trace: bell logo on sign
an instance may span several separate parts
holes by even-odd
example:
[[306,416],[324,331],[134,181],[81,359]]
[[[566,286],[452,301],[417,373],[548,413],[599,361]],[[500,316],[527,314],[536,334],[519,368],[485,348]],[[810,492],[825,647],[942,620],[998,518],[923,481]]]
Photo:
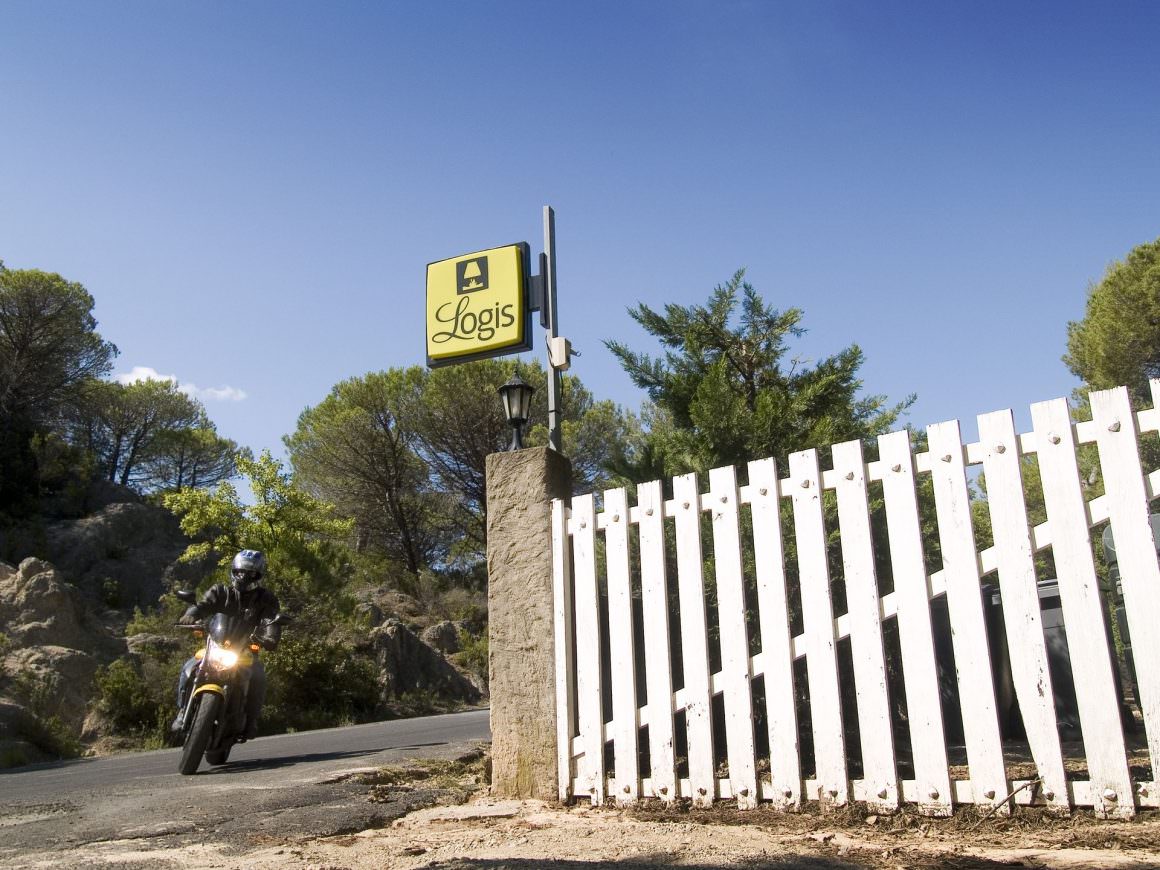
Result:
[[458,292],[461,294],[488,289],[488,261],[487,256],[475,259],[462,261],[456,264],[458,285]]
[[528,288],[528,245],[521,243],[474,253],[428,264],[427,273],[427,364],[433,367],[520,352],[531,348]]

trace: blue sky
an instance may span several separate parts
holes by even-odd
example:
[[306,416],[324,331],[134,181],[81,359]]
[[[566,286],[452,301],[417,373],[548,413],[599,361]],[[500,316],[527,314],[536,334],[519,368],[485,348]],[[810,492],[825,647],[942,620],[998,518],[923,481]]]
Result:
[[1067,394],[1077,385],[1062,363],[1068,321],[1082,316],[1087,286],[1134,245],[1160,237],[1160,3],[730,2],[129,3],[0,0],[0,256],[10,268],[41,267],[83,283],[95,297],[101,332],[121,348],[116,373],[148,368],[201,390],[220,432],[256,449],[276,449],[301,412],[347,376],[424,362],[423,312],[427,262],[524,239],[540,251],[542,205],[556,208],[561,329],[581,352],[572,369],[597,394],[636,410],[643,399],[601,344],[608,337],[651,349],[626,306],[700,303],[739,267],[776,308],[802,307],[808,335],[793,348],[813,360],[857,342],[865,352],[865,389],[896,399],[918,394],[908,420],[917,426],[957,417],[972,438],[976,414],[1010,406],[1029,427],[1028,403]]

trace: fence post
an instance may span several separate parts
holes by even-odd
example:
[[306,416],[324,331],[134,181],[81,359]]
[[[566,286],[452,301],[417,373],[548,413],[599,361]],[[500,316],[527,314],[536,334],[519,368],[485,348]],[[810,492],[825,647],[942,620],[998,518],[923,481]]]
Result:
[[490,713],[492,740],[492,791],[496,796],[558,799],[553,603],[551,499],[570,494],[571,464],[567,458],[546,447],[488,455],[486,463]]

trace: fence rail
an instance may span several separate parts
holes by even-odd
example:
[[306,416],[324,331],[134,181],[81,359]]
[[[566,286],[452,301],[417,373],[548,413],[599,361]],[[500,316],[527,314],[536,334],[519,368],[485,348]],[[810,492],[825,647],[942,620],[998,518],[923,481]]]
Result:
[[[858,800],[886,810],[910,803],[929,815],[948,815],[955,804],[975,804],[1001,814],[1015,804],[1037,804],[1061,814],[1085,805],[1104,818],[1128,818],[1140,807],[1160,807],[1160,668],[1160,571],[1148,504],[1160,491],[1160,471],[1141,473],[1140,436],[1160,430],[1160,380],[1152,382],[1153,408],[1133,414],[1125,388],[1091,394],[1092,420],[1075,424],[1063,398],[1032,405],[1033,432],[1018,434],[1010,410],[979,416],[979,442],[963,444],[957,420],[928,426],[926,450],[915,452],[907,431],[880,436],[872,462],[859,441],[833,445],[825,469],[816,450],[794,453],[783,470],[769,458],[748,463],[744,485],[733,466],[711,470],[706,493],[692,474],[673,478],[668,499],[659,480],[637,486],[635,506],[621,488],[553,503],[559,796],[630,804],[644,797],[706,805],[729,798],[745,809],[763,800],[790,810],[814,800],[834,806]],[[1110,521],[1121,578],[1125,636],[1133,642],[1135,714],[1126,704],[1090,529]],[[981,469],[991,541],[979,550],[970,480]],[[1103,495],[1081,479],[1077,451],[1094,443]],[[1076,723],[1066,723],[1057,706],[1073,692]],[[1036,561],[1051,553],[1055,584],[1046,584]],[[1059,595],[1055,610],[1040,603],[1047,588]]]

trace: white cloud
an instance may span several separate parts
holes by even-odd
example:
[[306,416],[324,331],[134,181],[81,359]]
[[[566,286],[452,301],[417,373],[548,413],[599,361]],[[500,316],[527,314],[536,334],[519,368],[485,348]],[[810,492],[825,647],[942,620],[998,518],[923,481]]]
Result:
[[115,375],[113,379],[122,384],[129,384],[149,380],[174,383],[179,391],[190,397],[205,401],[244,401],[247,397],[247,393],[241,389],[230,386],[203,388],[191,383],[181,383],[175,375],[161,374],[151,367],[135,366],[129,372]]
[[135,366],[130,372],[115,375],[113,380],[125,385],[142,381],[150,380],[177,383],[177,378],[173,375],[163,375],[159,373],[153,368],[140,366]]
[[220,388],[207,388],[198,390],[194,388],[198,397],[210,401],[241,401],[247,398],[247,393],[240,389],[228,385]]

